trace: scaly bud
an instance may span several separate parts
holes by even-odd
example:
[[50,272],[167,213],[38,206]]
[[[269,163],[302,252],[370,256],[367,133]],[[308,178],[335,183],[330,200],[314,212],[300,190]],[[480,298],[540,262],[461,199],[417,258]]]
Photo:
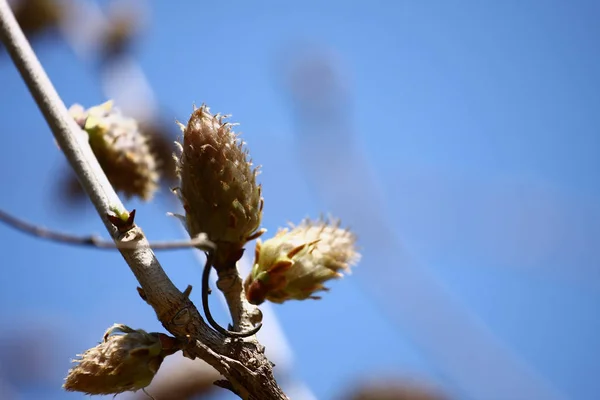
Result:
[[[136,330],[120,324],[116,324],[107,330],[100,344],[86,351],[79,360],[73,360],[79,364],[70,370],[63,386],[68,391],[75,391],[90,394],[116,394],[128,391],[136,391],[149,385],[165,357],[174,353],[180,348],[174,338],[160,333],[148,333],[141,329]],[[115,332],[122,332],[122,335],[116,335]]]
[[180,178],[180,187],[177,194],[182,202],[186,213],[185,217],[179,216],[183,221],[190,235],[195,236],[203,232],[217,245],[216,264],[235,262],[241,257],[242,249],[246,242],[259,236],[263,231],[257,231],[261,222],[263,203],[261,195],[261,186],[256,183],[258,168],[252,168],[252,163],[243,143],[231,129],[232,124],[224,122],[224,116],[212,115],[207,106],[203,105],[193,112],[187,126],[180,125],[184,135],[181,147],[181,155],[178,159],[178,171]]
[[157,188],[159,176],[154,155],[151,153],[148,143],[148,138],[139,131],[138,124],[134,119],[123,116],[119,110],[113,107],[112,100],[86,110],[80,105],[76,104],[71,107],[69,112],[78,124],[88,133],[90,145],[99,163],[115,190],[123,192],[127,197],[138,196],[145,200],[150,200]]
[[359,262],[360,256],[355,247],[356,238],[350,231],[340,228],[339,221],[326,220],[313,221],[306,219],[300,225],[279,231],[276,236],[263,242],[257,240],[253,269],[244,283],[247,298],[250,303],[257,305],[262,303],[265,299],[278,304],[288,300],[320,299],[313,293],[329,289],[322,285],[327,280],[343,277],[341,271],[349,272],[351,266]]

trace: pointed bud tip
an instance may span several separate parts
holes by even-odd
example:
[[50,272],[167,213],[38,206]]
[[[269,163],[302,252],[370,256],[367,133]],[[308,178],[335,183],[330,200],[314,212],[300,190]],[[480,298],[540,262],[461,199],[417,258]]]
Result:
[[209,108],[204,104],[199,108],[195,108],[184,131],[181,156],[178,160],[178,169],[181,182],[180,199],[186,208],[186,222],[189,234],[194,235],[204,231],[212,242],[229,244],[225,246],[218,246],[218,249],[230,249],[234,253],[248,241],[260,235],[259,227],[262,216],[262,199],[260,189],[247,162],[247,152],[238,146],[236,136],[231,130],[232,124],[223,121],[225,116],[210,114]]

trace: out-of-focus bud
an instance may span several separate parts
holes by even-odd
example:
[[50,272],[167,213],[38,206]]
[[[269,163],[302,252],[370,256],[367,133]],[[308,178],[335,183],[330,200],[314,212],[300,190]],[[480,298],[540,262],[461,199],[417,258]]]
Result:
[[[156,400],[197,400],[209,398],[218,387],[213,383],[220,379],[220,374],[211,366],[204,361],[198,358],[192,360],[183,356],[174,355],[165,361],[149,387],[146,389],[152,396]],[[148,400],[148,396],[144,393],[139,392],[134,396],[130,396],[130,400]]]
[[347,393],[343,398],[354,400],[449,400],[449,398],[442,394],[439,389],[432,385],[423,382],[405,381],[399,380],[394,376],[395,382],[389,379],[385,380],[374,381],[356,388],[353,393]]
[[193,111],[187,126],[180,125],[184,135],[178,165],[180,180],[179,196],[186,213],[185,217],[181,217],[190,235],[195,236],[203,232],[217,245],[215,266],[229,264],[236,261],[241,257],[243,247],[246,242],[260,235],[263,231],[258,231],[262,216],[263,200],[261,196],[261,186],[256,183],[258,168],[254,168],[244,144],[231,129],[232,124],[223,121],[226,116],[212,115],[207,106],[203,105]]
[[[80,355],[81,359],[73,361],[79,364],[70,370],[63,386],[68,391],[75,391],[90,394],[116,394],[128,391],[136,391],[149,385],[165,357],[174,353],[179,350],[176,339],[160,333],[148,333],[141,329],[136,330],[120,324],[116,324],[107,330],[101,343]],[[124,334],[113,334],[121,331]]]
[[159,175],[154,157],[150,150],[147,137],[140,132],[138,124],[134,119],[123,116],[119,110],[113,107],[112,100],[105,103],[86,110],[80,105],[76,104],[71,107],[69,111],[78,124],[88,133],[90,145],[107,177],[116,190],[121,192],[127,197],[138,196],[145,200],[151,200],[158,186]]
[[132,2],[112,1],[106,13],[106,22],[99,38],[100,43],[98,56],[101,62],[106,63],[110,62],[128,53],[132,48],[135,41],[142,33],[144,22],[144,15],[147,11],[142,2]]
[[12,7],[16,18],[26,36],[30,38],[50,30],[55,30],[65,17],[68,5],[63,2],[54,0],[21,0],[13,3],[15,3]]
[[[176,171],[176,163],[173,157],[173,142],[178,134],[179,130],[175,131],[171,125],[165,123],[162,119],[154,121],[139,121],[140,130],[147,139],[149,148],[155,160],[155,165],[160,177],[160,186],[166,188],[171,188],[176,185],[178,179]],[[67,206],[70,211],[73,206],[82,206],[90,201],[73,171],[70,167],[65,166],[64,170],[59,175],[59,181],[55,188],[56,193],[59,197],[57,200],[63,205]]]
[[287,300],[320,299],[313,293],[329,289],[322,285],[327,280],[343,277],[341,271],[349,272],[351,266],[357,263],[361,257],[355,247],[356,237],[348,230],[340,228],[340,221],[326,220],[312,221],[307,219],[297,226],[291,226],[291,230],[285,229],[279,231],[276,236],[263,242],[257,240],[253,269],[244,283],[247,298],[250,303],[257,305],[266,300],[277,303],[282,303]]

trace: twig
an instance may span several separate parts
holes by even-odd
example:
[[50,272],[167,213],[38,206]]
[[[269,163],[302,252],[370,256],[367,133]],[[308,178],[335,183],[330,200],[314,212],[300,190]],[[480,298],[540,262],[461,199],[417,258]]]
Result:
[[255,327],[246,332],[235,332],[222,328],[214,319],[210,311],[209,302],[209,293],[210,295],[209,280],[210,272],[213,266],[214,258],[214,252],[209,250],[206,254],[206,262],[203,270],[202,283],[202,299],[204,314],[210,325],[216,330],[222,334],[230,337],[241,338],[255,335],[262,327],[262,323],[259,322]]
[[[0,209],[0,221],[15,229],[30,235],[44,239],[65,244],[85,246],[91,246],[100,249],[135,249],[139,246],[144,246],[135,242],[117,242],[106,240],[94,235],[86,236],[79,236],[50,230],[22,220]],[[146,246],[155,250],[169,250],[184,249],[194,247],[206,251],[214,249],[215,245],[207,239],[206,235],[199,235],[198,237],[187,240],[159,241],[149,242]]]
[[15,19],[6,0],[0,0],[0,37],[51,129],[59,145],[115,242],[133,237],[141,245],[132,250],[119,249],[143,290],[145,299],[153,308],[164,327],[178,339],[188,344],[183,353],[190,358],[200,357],[226,377],[241,398],[256,400],[279,400],[287,398],[275,381],[271,364],[264,354],[264,348],[254,339],[232,341],[211,329],[204,321],[191,301],[175,287],[164,271],[147,242],[141,229],[135,226],[123,235],[112,224],[108,217],[110,211],[125,209],[98,163],[84,135],[70,116]]

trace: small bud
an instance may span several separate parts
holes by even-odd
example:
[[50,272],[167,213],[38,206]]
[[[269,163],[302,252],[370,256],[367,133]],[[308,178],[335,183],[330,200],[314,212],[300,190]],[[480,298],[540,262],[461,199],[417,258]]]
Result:
[[313,294],[318,291],[329,290],[322,285],[325,281],[343,276],[340,271],[349,271],[351,266],[359,261],[360,255],[356,250],[355,244],[356,238],[351,232],[339,227],[339,221],[326,220],[312,221],[308,219],[290,230],[286,229],[281,230],[272,238],[263,243],[258,239],[256,246],[254,266],[244,283],[247,298],[250,303],[257,305],[262,303],[265,299],[279,304],[291,299],[302,300],[309,298],[320,299]]
[[256,183],[258,168],[254,168],[243,143],[231,129],[232,124],[223,121],[225,117],[211,114],[207,106],[203,105],[193,112],[187,126],[180,125],[184,135],[181,147],[182,154],[178,160],[178,170],[181,182],[178,194],[186,212],[185,225],[190,235],[194,236],[204,232],[217,246],[216,261],[237,261],[241,255],[241,250],[247,241],[256,237],[263,232],[257,231],[261,221],[263,202],[261,195],[261,186]]
[[[148,333],[143,330],[134,330],[124,325],[116,324],[107,330],[101,343],[82,354],[80,360],[73,360],[79,364],[70,370],[63,386],[68,391],[75,391],[90,394],[116,394],[128,391],[136,391],[149,385],[165,357],[174,353],[179,349],[175,338],[159,333]],[[123,332],[123,335],[115,335],[114,332]]]
[[86,110],[76,103],[68,110],[77,123],[88,133],[90,145],[108,179],[115,189],[124,193],[126,197],[138,196],[145,200],[150,200],[157,188],[159,176],[154,155],[150,151],[147,137],[141,134],[138,128],[138,124],[134,119],[123,116],[119,110],[113,107],[112,100],[101,105]]

